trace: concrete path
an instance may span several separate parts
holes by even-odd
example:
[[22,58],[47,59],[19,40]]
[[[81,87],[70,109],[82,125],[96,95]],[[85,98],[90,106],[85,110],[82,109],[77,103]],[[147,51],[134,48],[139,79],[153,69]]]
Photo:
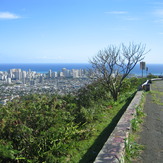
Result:
[[141,158],[135,162],[142,163],[163,163],[163,80],[159,81],[154,81],[151,85],[151,92],[148,93],[146,99],[145,108],[144,110],[147,115],[144,122],[142,131],[140,134],[140,138],[139,143],[144,145],[145,147],[145,149],[141,156]]

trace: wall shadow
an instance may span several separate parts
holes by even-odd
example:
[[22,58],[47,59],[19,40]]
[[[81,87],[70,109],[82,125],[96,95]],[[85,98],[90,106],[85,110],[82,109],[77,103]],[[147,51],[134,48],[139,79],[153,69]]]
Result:
[[126,110],[134,96],[135,96],[136,92],[132,95],[132,96],[127,99],[125,104],[115,117],[113,119],[109,125],[104,129],[95,141],[94,143],[85,154],[81,160],[80,159],[79,163],[93,163],[98,154],[109,137],[111,133],[112,133],[118,122]]

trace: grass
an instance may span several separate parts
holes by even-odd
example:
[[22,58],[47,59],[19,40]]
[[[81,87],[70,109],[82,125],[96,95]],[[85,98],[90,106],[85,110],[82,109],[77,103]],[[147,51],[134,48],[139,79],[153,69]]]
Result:
[[139,138],[139,134],[137,133],[141,131],[141,125],[143,122],[143,118],[146,116],[144,112],[143,111],[145,100],[145,92],[142,96],[142,99],[140,104],[136,109],[136,114],[133,120],[131,121],[132,131],[129,135],[128,139],[126,139],[125,144],[125,163],[131,163],[133,159],[134,160],[137,159],[139,157],[141,152],[143,151],[144,147],[143,145],[137,143],[137,142]]
[[[126,96],[125,99],[115,105],[111,108],[109,108],[104,112],[101,114],[101,118],[100,123],[98,120],[94,125],[94,130],[95,130],[94,134],[89,140],[85,140],[81,142],[79,142],[79,149],[76,149],[76,152],[72,154],[74,155],[70,162],[77,162],[84,163],[88,162],[90,163],[94,161],[99,152],[110,135],[114,129],[119,120],[125,111],[127,107],[131,101],[134,95],[134,93],[131,97],[126,100]],[[81,161],[76,161],[79,160]]]
[[119,106],[116,107],[112,113],[107,115],[107,119],[106,117],[100,124],[97,124],[97,131],[95,137],[92,137],[93,143],[92,145],[85,154],[83,158],[80,161],[80,163],[91,162],[93,162],[95,159],[97,155],[110,135],[114,129],[120,118],[124,112],[125,111],[125,107],[123,107],[119,105]]
[[125,153],[126,151],[125,163],[131,163],[133,159],[136,159],[144,149],[144,146],[140,144],[139,144],[134,140],[137,140],[137,135],[135,134],[131,134],[125,142]]
[[163,102],[161,102],[161,98],[163,98],[163,92],[156,91],[152,91],[150,92],[152,96],[152,99],[153,103],[160,105],[163,105]]
[[[131,163],[132,161],[139,162],[137,161],[140,156],[141,152],[146,148],[142,145],[137,143],[139,138],[139,133],[141,130],[141,125],[143,122],[145,114],[143,111],[143,106],[145,102],[145,98],[146,94],[150,94],[152,95],[152,99],[153,103],[154,103],[158,105],[163,105],[162,98],[163,100],[163,92],[155,91],[152,90],[149,92],[144,93],[140,106],[138,107],[136,112],[137,114],[133,120],[132,121],[132,133],[130,133],[128,138],[125,142],[125,147],[126,152],[125,157],[125,163]],[[156,88],[154,84],[153,83],[153,88]],[[158,118],[157,120],[159,121],[160,119]]]
[[[163,92],[161,92],[159,91],[157,86],[156,87],[156,83],[155,81],[152,85],[152,87],[156,90],[152,90],[149,92],[152,96],[152,99],[153,103],[157,104],[158,105],[163,105]],[[157,89],[158,91],[156,91]]]

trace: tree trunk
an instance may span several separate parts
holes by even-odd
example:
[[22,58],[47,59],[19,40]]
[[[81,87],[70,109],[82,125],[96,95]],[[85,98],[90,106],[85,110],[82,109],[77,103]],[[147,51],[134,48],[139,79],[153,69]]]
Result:
[[118,97],[118,92],[116,91],[110,91],[114,101],[117,101]]

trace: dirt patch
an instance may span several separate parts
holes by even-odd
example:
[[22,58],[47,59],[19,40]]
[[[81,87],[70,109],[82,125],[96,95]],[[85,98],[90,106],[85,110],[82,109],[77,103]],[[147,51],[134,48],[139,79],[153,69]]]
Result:
[[145,121],[143,125],[142,131],[140,134],[140,138],[139,143],[145,146],[145,149],[141,155],[140,159],[138,160],[137,161],[137,162],[142,163],[162,163],[163,161],[163,81],[156,81],[152,83],[151,88],[151,93],[147,94],[146,99],[146,101],[144,111],[147,115],[145,119]]

